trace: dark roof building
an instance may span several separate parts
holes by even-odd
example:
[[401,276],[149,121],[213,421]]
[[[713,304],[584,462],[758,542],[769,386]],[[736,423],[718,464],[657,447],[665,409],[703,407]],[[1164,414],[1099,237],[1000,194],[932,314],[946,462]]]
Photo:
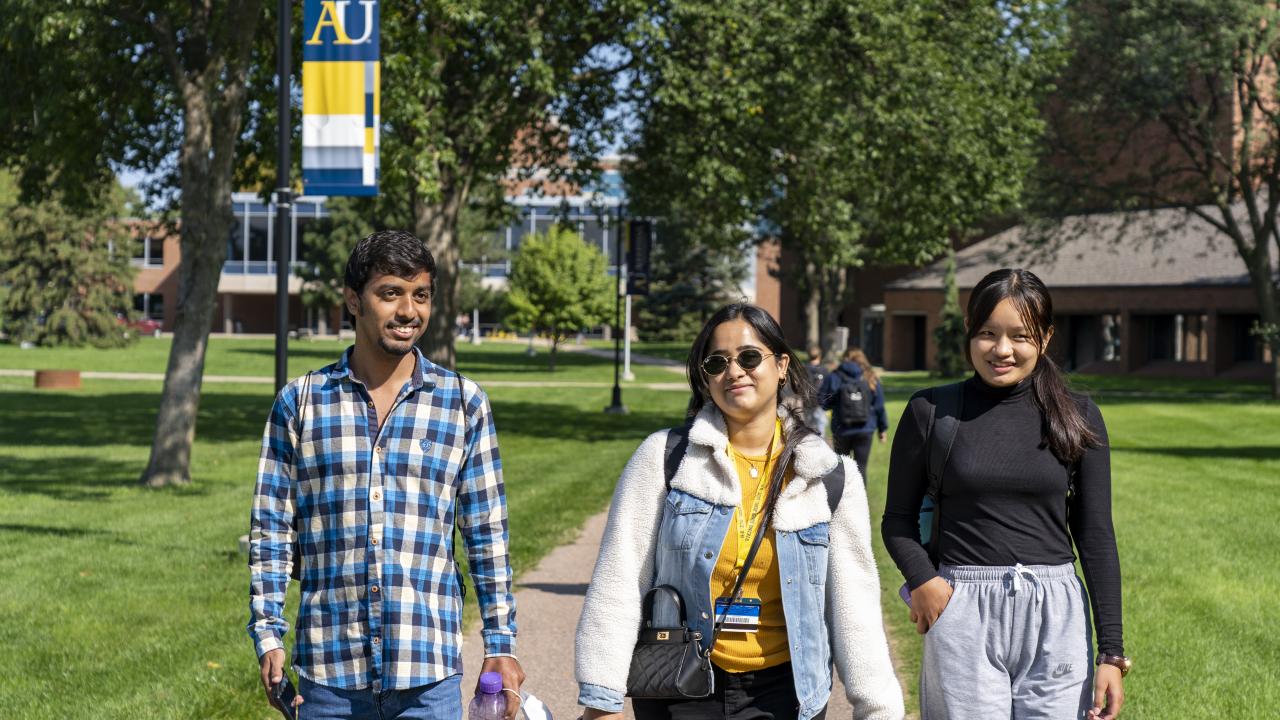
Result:
[[[967,302],[969,290],[988,272],[1003,267],[1023,267],[1036,273],[1052,290],[1056,331],[1049,351],[1066,369],[1095,373],[1137,373],[1153,375],[1202,377],[1221,376],[1268,378],[1269,351],[1249,332],[1258,318],[1257,304],[1244,264],[1228,238],[1201,219],[1178,208],[1159,211],[1072,216],[1055,226],[1017,225],[957,252],[957,282],[962,306]],[[892,370],[933,369],[937,352],[933,334],[943,302],[944,260],[885,285],[883,334],[884,366]]]

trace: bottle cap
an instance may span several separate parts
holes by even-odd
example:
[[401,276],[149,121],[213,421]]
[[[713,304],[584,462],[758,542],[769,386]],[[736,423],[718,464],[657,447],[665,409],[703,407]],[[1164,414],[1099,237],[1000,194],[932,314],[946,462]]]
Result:
[[479,680],[479,688],[482,693],[489,694],[501,693],[503,689],[503,681],[499,672],[486,672],[481,674]]

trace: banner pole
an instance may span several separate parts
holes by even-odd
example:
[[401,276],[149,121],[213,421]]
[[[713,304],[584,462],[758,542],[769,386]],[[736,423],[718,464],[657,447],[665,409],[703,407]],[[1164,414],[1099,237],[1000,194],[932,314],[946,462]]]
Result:
[[290,250],[292,240],[290,219],[292,200],[290,185],[290,171],[291,157],[290,146],[291,30],[292,12],[290,0],[278,0],[279,28],[277,54],[277,105],[278,119],[277,186],[275,190],[276,220],[275,224],[276,288],[275,387],[278,392],[288,382],[287,355],[288,346]]

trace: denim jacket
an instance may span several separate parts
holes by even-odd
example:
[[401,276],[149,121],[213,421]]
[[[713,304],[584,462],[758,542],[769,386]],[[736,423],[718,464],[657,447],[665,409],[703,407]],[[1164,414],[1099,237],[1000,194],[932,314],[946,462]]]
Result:
[[[701,411],[690,431],[689,448],[667,492],[663,470],[664,430],[648,438],[634,454],[618,484],[577,633],[576,660],[580,704],[609,711],[622,711],[629,662],[640,623],[640,600],[654,585],[671,584],[682,594],[689,623],[709,643],[714,619],[709,579],[741,496],[737,476],[725,451],[727,440],[723,419],[713,405]],[[774,548],[780,574],[783,604],[800,720],[811,718],[828,704],[833,663],[844,681],[857,718],[900,718],[903,714],[902,696],[890,661],[882,624],[878,575],[870,547],[870,529],[865,494],[854,464],[834,453],[822,440],[812,435],[799,444],[792,467],[795,477],[780,494],[773,516]],[[840,503],[832,515],[821,478],[838,462],[845,463],[846,483]],[[784,433],[797,431],[794,419],[783,409]]]

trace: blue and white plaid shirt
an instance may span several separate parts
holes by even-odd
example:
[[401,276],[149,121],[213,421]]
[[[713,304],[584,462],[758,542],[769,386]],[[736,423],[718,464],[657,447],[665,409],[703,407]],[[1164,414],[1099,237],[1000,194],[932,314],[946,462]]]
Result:
[[456,514],[482,614],[486,656],[513,655],[516,630],[508,552],[507,512],[496,434],[487,397],[473,381],[431,363],[415,348],[417,366],[413,378],[405,384],[379,433],[376,411],[366,387],[350,373],[350,348],[338,362],[310,374],[309,401],[299,419],[299,401],[307,376],[293,381],[278,394],[265,430],[251,519],[250,551],[251,595],[249,631],[259,655],[283,645],[281,638],[288,629],[283,613],[295,537],[301,545],[301,595],[293,663],[298,672],[318,684],[345,689],[405,689],[429,684],[461,672],[461,590],[453,558],[453,530]]

